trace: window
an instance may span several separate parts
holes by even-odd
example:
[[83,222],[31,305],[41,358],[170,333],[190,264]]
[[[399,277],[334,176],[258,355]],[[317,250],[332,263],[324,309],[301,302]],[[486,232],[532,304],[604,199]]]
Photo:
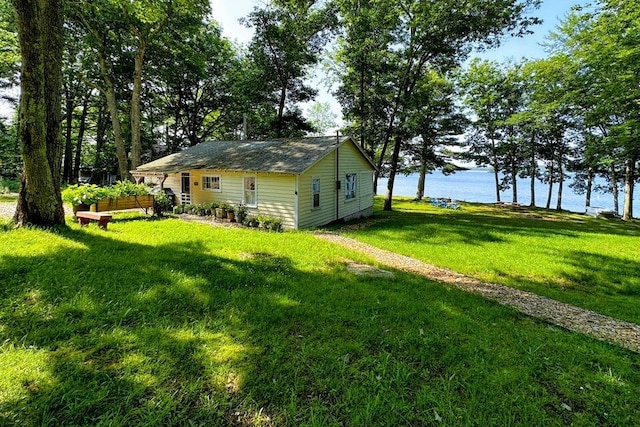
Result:
[[352,173],[353,174],[346,174],[345,187],[345,199],[347,200],[351,200],[356,198],[357,191],[356,190],[356,174]]
[[202,176],[202,189],[211,191],[220,192],[221,190],[220,180],[220,176]]
[[251,206],[257,206],[256,176],[244,176],[244,201],[246,205]]
[[320,179],[318,178],[313,178],[312,181],[312,209],[316,209],[320,207]]

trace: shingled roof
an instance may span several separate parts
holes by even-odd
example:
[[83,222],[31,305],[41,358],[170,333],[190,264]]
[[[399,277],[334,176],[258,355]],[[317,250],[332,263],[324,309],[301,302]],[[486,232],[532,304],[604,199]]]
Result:
[[[173,173],[186,170],[203,169],[231,171],[244,171],[299,174],[303,172],[350,138],[344,136],[339,138],[333,137],[314,137],[279,139],[260,141],[214,141],[204,142],[177,153],[172,154],[140,166],[133,172],[141,174],[147,173]],[[362,153],[364,157],[368,159],[366,155]]]

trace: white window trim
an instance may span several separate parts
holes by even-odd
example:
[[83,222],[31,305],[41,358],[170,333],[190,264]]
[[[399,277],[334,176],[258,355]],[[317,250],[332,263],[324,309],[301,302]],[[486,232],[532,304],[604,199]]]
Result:
[[[322,205],[321,202],[321,182],[320,178],[316,177],[312,177],[311,184],[311,209],[314,210],[320,210]],[[318,181],[318,206],[314,206],[314,194],[315,196],[314,187],[314,181]]]
[[[349,202],[357,199],[358,197],[358,193],[357,188],[358,182],[357,173],[346,173],[345,176],[345,192],[344,194],[345,198],[345,202]],[[353,187],[353,197],[349,197],[350,193],[348,193],[348,179],[349,175],[354,177]]]
[[[220,192],[222,192],[222,187],[221,176],[219,175],[212,175],[208,174],[206,175],[202,175],[201,178],[201,183],[202,187],[201,187],[203,191]],[[216,188],[209,188],[205,187],[205,178],[217,178],[219,188],[215,189]]]
[[[243,178],[242,183],[243,181],[242,188],[243,202],[247,207],[256,208],[258,205],[258,182],[257,175],[244,175]],[[254,178],[255,185],[255,189],[253,190],[254,194],[255,204],[249,204],[247,200],[246,199],[246,184],[245,180],[248,178]]]

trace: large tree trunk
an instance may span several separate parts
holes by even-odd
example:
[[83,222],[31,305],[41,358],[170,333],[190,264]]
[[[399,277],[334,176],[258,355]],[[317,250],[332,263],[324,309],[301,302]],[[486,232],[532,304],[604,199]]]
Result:
[[635,172],[635,168],[636,158],[631,158],[626,161],[625,178],[625,191],[623,213],[623,220],[629,220],[633,218],[633,200],[634,190]]
[[18,26],[18,33],[22,58],[21,83],[21,93],[19,113],[19,138],[21,145],[23,161],[23,170],[18,202],[14,219],[18,226],[30,224],[45,226],[64,224],[64,213],[60,192],[62,147],[60,135],[61,99],[63,31],[63,0],[38,1],[34,0],[13,0]]
[[134,60],[135,64],[133,78],[133,87],[131,99],[130,118],[131,116],[131,169],[135,169],[140,165],[142,149],[141,144],[141,117],[140,102],[142,86],[142,71],[146,46],[143,40],[139,40],[139,47]]
[[392,210],[392,205],[393,189],[394,185],[395,177],[397,173],[397,168],[399,159],[399,155],[401,150],[402,140],[399,136],[395,136],[394,149],[391,162],[390,174],[388,180],[383,209],[386,211]]

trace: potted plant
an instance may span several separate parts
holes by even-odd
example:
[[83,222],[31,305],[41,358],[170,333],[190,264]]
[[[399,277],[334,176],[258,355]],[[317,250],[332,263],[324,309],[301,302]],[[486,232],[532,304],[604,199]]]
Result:
[[239,223],[245,224],[244,223],[248,213],[248,208],[245,204],[241,203],[235,208],[236,220]]
[[244,222],[242,223],[249,227],[255,228],[259,226],[259,221],[257,217],[253,215],[250,215],[246,217]]
[[222,203],[220,206],[220,208],[222,212],[222,217],[223,219],[228,218],[228,212],[231,208],[231,206],[227,203]]
[[236,222],[235,215],[235,210],[233,206],[228,206],[227,211],[227,215],[230,223],[231,222]]

